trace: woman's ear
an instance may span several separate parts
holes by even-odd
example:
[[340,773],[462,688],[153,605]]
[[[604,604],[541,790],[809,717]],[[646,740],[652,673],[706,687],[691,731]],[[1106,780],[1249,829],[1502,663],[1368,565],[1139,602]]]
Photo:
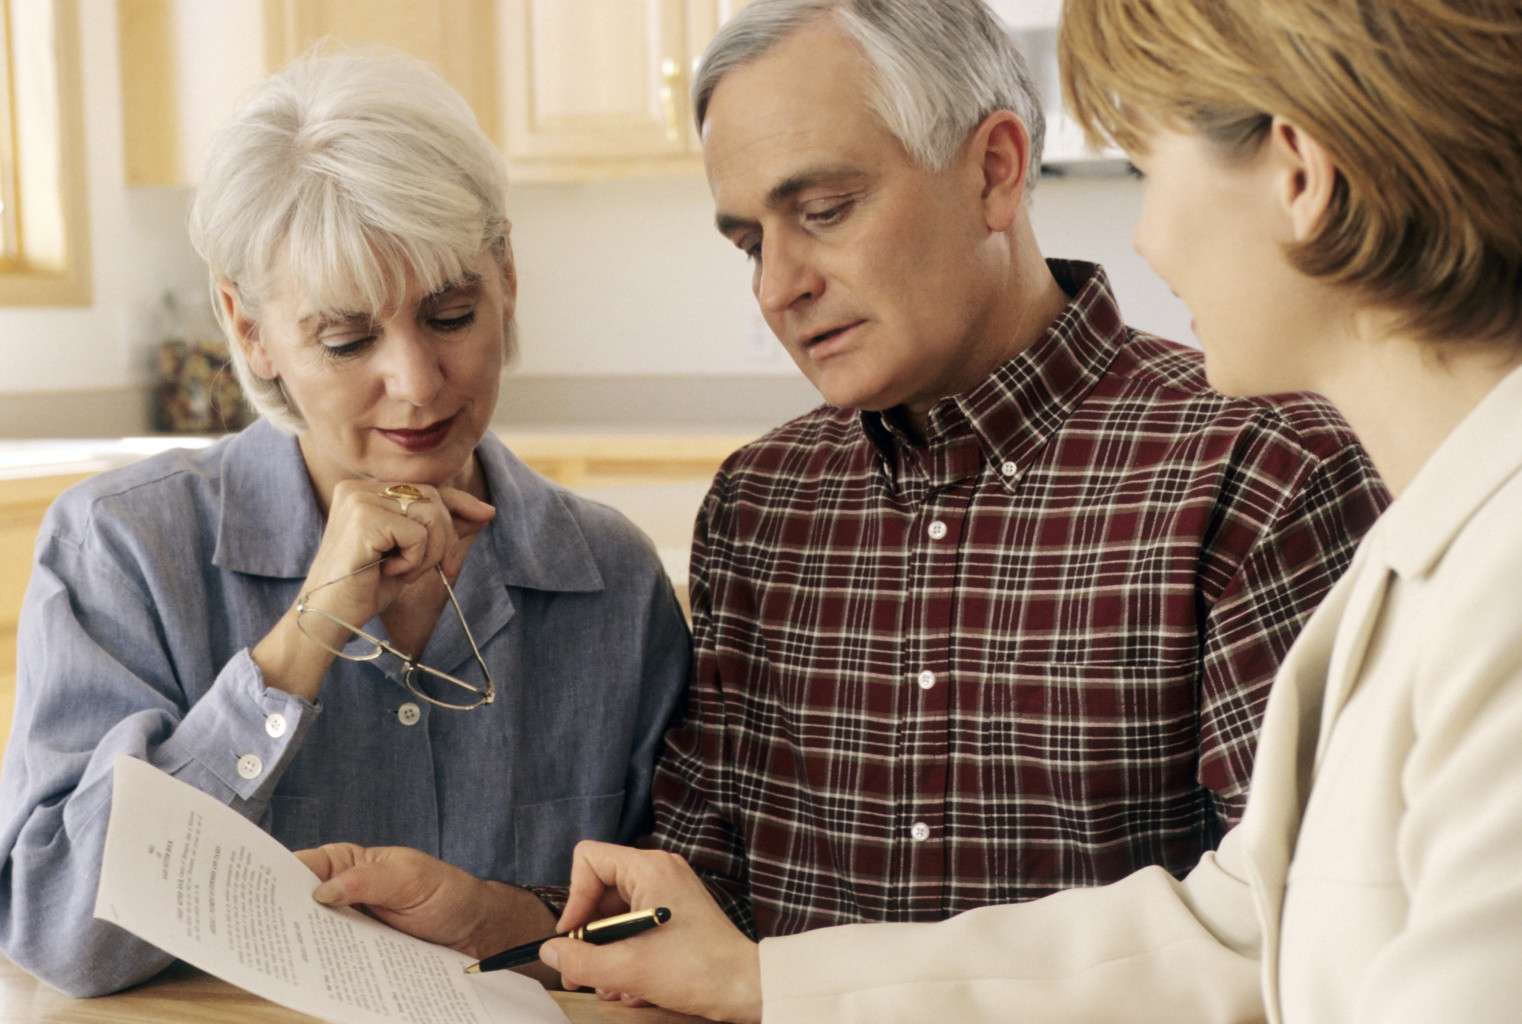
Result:
[[975,162],[981,175],[982,187],[981,195],[986,223],[990,231],[1001,234],[1013,224],[1025,197],[1030,151],[1030,136],[1023,122],[1009,110],[996,110],[988,115],[973,133],[968,144],[968,152]]
[[280,376],[259,338],[258,325],[247,313],[242,304],[236,284],[224,278],[218,284],[218,292],[226,322],[232,327],[235,342],[242,352],[251,370],[260,378],[273,380]]
[[1312,136],[1294,124],[1276,115],[1271,121],[1270,146],[1280,166],[1279,197],[1289,217],[1294,240],[1301,241],[1311,236],[1318,229],[1332,202],[1339,171],[1329,151]]

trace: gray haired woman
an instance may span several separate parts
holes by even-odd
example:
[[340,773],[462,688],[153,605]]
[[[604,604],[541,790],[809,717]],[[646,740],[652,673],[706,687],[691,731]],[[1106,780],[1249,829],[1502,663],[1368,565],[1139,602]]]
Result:
[[[136,755],[236,808],[293,849],[329,843],[416,847],[475,874],[509,883],[564,883],[577,839],[630,841],[648,827],[650,774],[658,741],[685,682],[689,634],[652,544],[621,516],[536,476],[489,432],[511,339],[517,285],[505,209],[506,171],[463,100],[422,64],[392,54],[345,52],[304,58],[262,84],[217,136],[190,219],[241,383],[263,417],[248,429],[199,451],[176,451],[95,477],[62,496],[47,517],[22,615],[15,724],[0,784],[0,846],[6,853],[0,952],[68,994],[104,994],[157,973],[170,957],[91,916],[116,754]],[[554,922],[545,904],[522,890],[525,938]]]

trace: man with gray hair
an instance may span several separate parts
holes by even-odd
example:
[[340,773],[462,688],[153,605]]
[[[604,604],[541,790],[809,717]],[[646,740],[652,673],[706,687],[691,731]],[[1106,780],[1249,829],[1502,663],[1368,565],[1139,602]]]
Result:
[[[751,259],[755,295],[771,328],[828,403],[736,452],[721,468],[698,516],[691,576],[695,671],[684,720],[671,730],[656,784],[656,853],[582,844],[562,925],[629,900],[640,872],[696,870],[708,892],[745,931],[761,937],[856,921],[920,921],[1120,878],[1147,864],[1185,874],[1237,818],[1245,800],[1256,730],[1275,667],[1388,499],[1370,463],[1334,410],[1314,397],[1235,401],[1208,389],[1199,353],[1125,327],[1100,267],[1043,258],[1029,220],[1029,192],[1039,170],[1042,115],[1026,68],[981,0],[754,0],[718,33],[693,89],[718,229]],[[657,934],[599,949],[555,942],[545,948],[571,981],[666,1000],[683,970],[683,913]],[[450,915],[486,926],[492,902],[457,878],[407,925],[423,932]],[[322,893],[331,901],[387,903],[384,888],[340,873]]]
[[921,920],[1120,878],[1150,863],[1184,874],[1238,817],[1245,802],[1255,733],[1274,668],[1385,502],[1381,484],[1344,423],[1322,401],[1232,402],[1207,388],[1198,353],[1125,328],[1099,267],[1043,258],[1027,214],[1044,125],[1033,82],[998,21],[976,0],[757,0],[719,32],[693,85],[718,229],[752,260],[754,291],[770,327],[829,404],[766,435],[725,462],[699,514],[692,574],[696,670],[685,721],[671,732],[656,786],[658,845],[688,858],[733,917],[766,936],[850,921]]

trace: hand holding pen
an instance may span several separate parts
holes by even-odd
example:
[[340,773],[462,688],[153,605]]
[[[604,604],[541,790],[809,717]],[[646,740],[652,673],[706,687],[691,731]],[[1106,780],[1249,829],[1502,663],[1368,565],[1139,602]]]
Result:
[[490,956],[465,968],[467,974],[515,968],[537,961],[542,945],[554,938],[568,937],[596,945],[601,945],[636,935],[669,921],[672,913],[664,907],[631,912],[592,922],[577,928],[529,942]]
[[624,907],[666,906],[673,912],[670,924],[637,941],[600,946],[558,939],[545,943],[540,954],[541,962],[558,971],[564,988],[594,988],[601,999],[617,999],[627,1005],[651,1004],[713,1020],[740,1022],[760,1021],[760,946],[740,932],[684,858],[669,852],[583,840],[575,846],[569,894],[558,927],[563,928]]

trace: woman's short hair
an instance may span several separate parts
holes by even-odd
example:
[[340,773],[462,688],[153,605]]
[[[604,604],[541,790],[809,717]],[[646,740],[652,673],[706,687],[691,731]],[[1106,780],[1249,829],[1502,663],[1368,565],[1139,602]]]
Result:
[[979,123],[994,110],[1010,110],[1022,120],[1030,137],[1028,188],[1039,175],[1045,125],[1038,88],[1025,60],[1011,42],[1004,27],[981,0],[754,0],[723,25],[709,46],[694,77],[691,99],[700,131],[714,90],[729,71],[762,57],[802,25],[828,15],[856,42],[873,74],[872,102],[878,117],[916,162],[933,172],[947,166]]
[[[257,410],[285,429],[298,433],[306,426],[278,382],[253,375],[216,293],[221,280],[233,282],[244,310],[256,323],[282,271],[319,309],[391,312],[407,275],[429,292],[461,279],[484,250],[508,260],[505,218],[507,176],[502,156],[483,133],[465,100],[422,62],[390,51],[367,49],[308,54],[257,86],[236,114],[215,134],[190,215],[190,239],[208,266],[216,311],[229,342],[238,380]],[[509,330],[503,340],[509,356],[512,342]]]
[[1368,303],[1395,313],[1404,327],[1438,343],[1497,338],[1522,331],[1522,8],[1513,0],[1105,0],[1067,0],[1058,36],[1066,106],[1091,137],[1144,153],[1147,133],[1156,125],[1195,131],[1217,142],[1224,159],[1240,159],[1257,151],[1277,115],[1313,136],[1331,154],[1339,173],[1330,210],[1314,234],[1287,249],[1300,271],[1357,289]]

